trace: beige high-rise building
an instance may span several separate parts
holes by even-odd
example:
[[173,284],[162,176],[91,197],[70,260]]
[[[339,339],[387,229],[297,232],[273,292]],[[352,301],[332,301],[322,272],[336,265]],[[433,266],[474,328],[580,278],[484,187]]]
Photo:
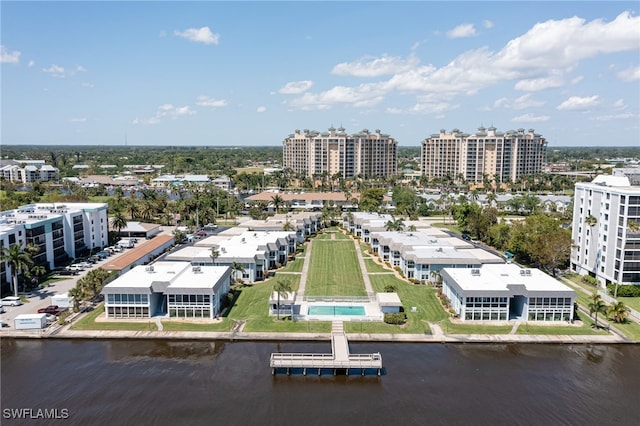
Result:
[[547,141],[541,135],[534,133],[534,129],[502,132],[498,132],[495,127],[488,128],[480,127],[477,133],[470,135],[455,129],[448,133],[442,129],[439,134],[434,134],[422,142],[421,159],[421,172],[431,178],[439,178],[447,176],[457,180],[461,175],[468,183],[482,183],[485,175],[490,180],[500,183],[508,181],[514,182],[522,176],[540,173],[546,158],[546,151]]
[[366,129],[356,134],[348,135],[342,127],[336,129],[332,127],[326,132],[303,130],[297,130],[283,141],[283,166],[310,177],[326,172],[329,177],[338,174],[344,178],[352,178],[360,175],[371,177],[391,176],[397,174],[397,141],[377,130],[373,133]]

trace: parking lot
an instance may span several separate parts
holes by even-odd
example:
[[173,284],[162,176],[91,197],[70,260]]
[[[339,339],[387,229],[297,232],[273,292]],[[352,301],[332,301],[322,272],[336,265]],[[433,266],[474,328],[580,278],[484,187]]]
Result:
[[95,269],[103,264],[111,261],[121,255],[127,252],[125,248],[123,251],[101,260],[82,271],[79,271],[78,275],[53,275],[61,279],[50,283],[47,287],[43,287],[34,290],[29,293],[19,293],[25,296],[26,301],[23,305],[17,306],[4,306],[5,313],[0,314],[0,319],[4,325],[3,330],[9,329],[13,330],[15,317],[21,314],[35,314],[40,309],[51,305],[51,297],[57,294],[65,293],[76,286],[78,280],[86,275],[91,269]]

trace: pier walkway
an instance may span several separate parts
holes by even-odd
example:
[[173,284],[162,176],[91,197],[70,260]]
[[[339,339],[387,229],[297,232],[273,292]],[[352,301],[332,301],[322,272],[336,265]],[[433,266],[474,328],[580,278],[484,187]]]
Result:
[[381,375],[382,365],[382,358],[379,353],[369,354],[349,354],[348,340],[341,321],[334,321],[332,324],[332,332],[331,336],[332,348],[332,354],[304,353],[271,353],[270,365],[273,375],[277,374],[278,369],[285,369],[288,375],[292,369],[301,369],[303,375],[306,375],[308,369],[316,370],[318,375],[321,375],[323,369],[332,369],[334,375],[340,370],[344,370],[345,374],[349,375],[350,369],[359,369],[362,375],[366,375],[366,370],[375,369],[378,375]]

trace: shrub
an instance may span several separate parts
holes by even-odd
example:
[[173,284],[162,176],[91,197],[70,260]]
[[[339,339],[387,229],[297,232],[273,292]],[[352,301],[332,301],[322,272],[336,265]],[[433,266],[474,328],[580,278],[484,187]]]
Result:
[[587,275],[586,275],[582,277],[582,281],[586,283],[591,285],[596,286],[598,285],[598,280],[594,277]]
[[384,287],[384,292],[391,293],[396,292],[397,290],[395,286],[390,284],[389,284]]
[[388,324],[400,325],[405,323],[406,319],[406,315],[403,311],[398,313],[385,313],[384,318],[384,322]]
[[[640,285],[618,285],[617,297],[640,297]],[[608,284],[607,288],[610,294],[613,295],[615,291],[615,284]]]

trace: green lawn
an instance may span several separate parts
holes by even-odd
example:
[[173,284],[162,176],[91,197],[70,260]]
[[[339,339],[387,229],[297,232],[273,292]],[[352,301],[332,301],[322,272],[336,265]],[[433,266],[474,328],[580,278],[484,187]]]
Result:
[[580,312],[578,314],[582,322],[582,326],[560,325],[536,325],[530,322],[520,325],[516,333],[516,334],[531,335],[541,334],[546,335],[586,335],[607,334],[607,331],[601,329],[597,330],[591,328],[592,321],[590,317]]
[[[362,327],[365,332],[426,334],[430,334],[430,328],[427,322],[436,322],[447,318],[448,314],[443,309],[436,296],[437,290],[428,286],[416,285],[410,284],[397,278],[393,275],[371,275],[370,278],[374,291],[379,292],[383,292],[385,287],[390,285],[394,286],[403,304],[404,309],[407,316],[407,323],[403,326],[390,325],[382,323],[371,323],[360,325],[357,323],[346,323],[345,325],[347,332],[359,332]],[[416,307],[416,312],[412,312],[412,307]]]
[[286,265],[282,268],[277,270],[276,273],[281,271],[282,272],[301,272],[305,258],[302,256],[297,255],[295,260],[291,261],[288,261]]
[[[247,320],[243,330],[249,332],[330,332],[332,325],[328,322],[293,322],[288,319],[284,320],[269,316],[268,311],[268,300],[278,276],[264,282],[241,288],[241,292],[234,305],[230,311],[227,319],[231,321],[238,320]],[[300,280],[300,276],[287,276],[291,281],[293,290],[297,290]]]
[[439,324],[445,334],[508,334],[511,330],[513,326],[511,325],[496,325],[484,324],[462,323],[453,323],[448,319]]
[[141,331],[157,331],[157,327],[154,321],[126,322],[115,321],[113,322],[96,322],[96,318],[104,313],[104,304],[100,304],[97,308],[74,323],[71,327],[71,329],[78,330],[118,330]]
[[628,307],[640,312],[640,297],[619,297],[616,299],[620,302],[622,302]]
[[350,296],[362,296],[366,295],[364,284],[353,241],[330,241],[314,240],[310,267],[305,294],[311,296],[331,296],[335,295]]
[[384,272],[393,273],[393,271],[385,268],[385,267],[376,262],[372,259],[365,259],[365,263],[367,270],[367,272]]
[[89,202],[94,203],[109,203],[107,202],[114,197],[111,196],[91,196],[87,198],[89,198]]
[[221,322],[217,323],[200,323],[188,322],[188,320],[162,320],[163,330],[168,331],[189,331],[208,332],[206,331],[215,332],[230,332],[234,323],[227,318],[223,318]]

